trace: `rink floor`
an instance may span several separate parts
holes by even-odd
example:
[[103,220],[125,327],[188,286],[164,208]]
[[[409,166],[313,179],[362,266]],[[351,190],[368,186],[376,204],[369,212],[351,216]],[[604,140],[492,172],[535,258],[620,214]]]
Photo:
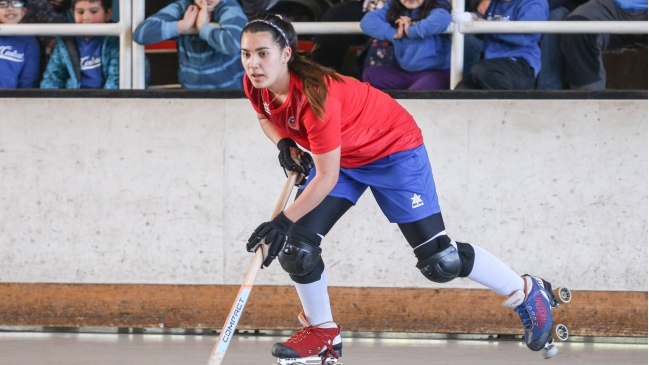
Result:
[[[559,354],[550,360],[544,360],[540,354],[528,350],[520,340],[497,340],[476,336],[459,339],[446,336],[431,336],[424,338],[405,335],[395,339],[395,334],[371,334],[360,337],[350,334],[344,338],[343,357],[339,360],[345,365],[388,365],[406,365],[441,364],[464,365],[489,364],[543,364],[548,365],[571,364],[620,364],[639,365],[648,363],[648,351],[646,339],[595,339],[583,338],[559,344]],[[40,331],[36,332],[0,332],[0,365],[46,364],[51,365],[109,365],[144,364],[167,365],[201,365],[205,364],[217,339],[216,335],[195,334],[73,333]],[[271,333],[256,335],[236,335],[226,354],[223,365],[270,365],[277,362],[270,354],[272,344],[286,338]]]

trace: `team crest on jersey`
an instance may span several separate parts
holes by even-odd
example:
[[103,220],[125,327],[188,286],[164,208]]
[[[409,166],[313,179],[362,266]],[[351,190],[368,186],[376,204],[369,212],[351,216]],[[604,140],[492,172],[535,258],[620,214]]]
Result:
[[295,117],[291,116],[288,120],[288,125],[291,129],[296,130],[300,129],[299,128],[295,119]]

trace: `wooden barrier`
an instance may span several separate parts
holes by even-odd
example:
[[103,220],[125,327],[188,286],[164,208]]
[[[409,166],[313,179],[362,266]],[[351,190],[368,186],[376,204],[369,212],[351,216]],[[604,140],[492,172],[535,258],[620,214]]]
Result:
[[[238,290],[238,286],[108,284],[51,284],[3,283],[0,287],[0,326],[157,328],[216,329],[221,328]],[[522,326],[515,313],[501,306],[502,298],[489,290],[465,289],[377,288],[346,287],[331,287],[329,290],[335,319],[345,331],[361,331],[482,334],[523,334]],[[622,336],[647,337],[647,292],[573,291],[573,301],[553,311],[555,322],[567,325],[572,335],[587,336]],[[294,288],[290,286],[255,286],[247,306],[238,326],[239,330],[270,329],[295,329],[299,327],[297,316],[301,309]]]

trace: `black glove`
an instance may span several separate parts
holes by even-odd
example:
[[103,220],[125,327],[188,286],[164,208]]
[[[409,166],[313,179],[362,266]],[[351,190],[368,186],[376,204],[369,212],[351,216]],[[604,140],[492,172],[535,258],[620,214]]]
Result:
[[265,244],[269,245],[268,254],[263,263],[263,267],[268,267],[282,249],[287,241],[288,237],[288,233],[293,223],[292,221],[285,216],[283,212],[280,212],[274,219],[269,222],[262,223],[253,233],[250,237],[246,245],[247,251],[251,252],[255,252],[261,241],[265,238]]
[[[291,152],[291,148],[299,149],[296,143],[291,138],[283,138],[278,142],[277,146],[280,151],[278,157],[280,164],[285,170],[299,172],[305,177],[308,176],[314,165],[314,161],[309,153],[301,150],[300,161],[299,165],[292,157]],[[305,183],[307,179],[301,179],[297,185],[301,185]]]

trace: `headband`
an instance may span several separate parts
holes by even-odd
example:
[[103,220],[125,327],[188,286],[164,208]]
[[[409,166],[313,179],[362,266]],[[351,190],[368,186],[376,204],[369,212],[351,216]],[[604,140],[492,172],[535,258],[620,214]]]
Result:
[[280,33],[284,39],[286,43],[286,46],[290,47],[290,45],[287,37],[284,31],[283,30],[273,23],[269,21],[261,19],[256,19],[251,21],[247,24],[250,24],[256,22],[260,22],[268,25],[272,27]]

